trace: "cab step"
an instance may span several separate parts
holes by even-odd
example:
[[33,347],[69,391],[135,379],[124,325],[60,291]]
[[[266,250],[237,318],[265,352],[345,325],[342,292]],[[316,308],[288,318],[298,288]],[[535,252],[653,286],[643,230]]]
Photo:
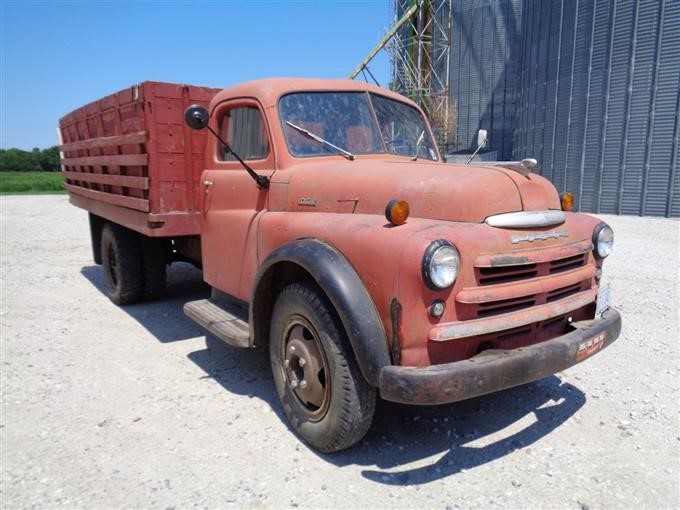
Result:
[[250,347],[250,331],[248,322],[238,315],[243,315],[236,307],[230,306],[222,300],[217,300],[212,298],[193,301],[186,303],[183,308],[184,313],[195,322],[225,342],[235,347],[246,348]]

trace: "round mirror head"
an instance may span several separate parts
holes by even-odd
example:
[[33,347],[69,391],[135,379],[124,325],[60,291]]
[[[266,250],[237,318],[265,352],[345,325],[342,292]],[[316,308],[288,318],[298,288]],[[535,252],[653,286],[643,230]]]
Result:
[[208,124],[209,118],[209,114],[206,108],[200,105],[195,104],[188,107],[185,111],[184,117],[186,123],[191,129],[198,130],[205,128]]

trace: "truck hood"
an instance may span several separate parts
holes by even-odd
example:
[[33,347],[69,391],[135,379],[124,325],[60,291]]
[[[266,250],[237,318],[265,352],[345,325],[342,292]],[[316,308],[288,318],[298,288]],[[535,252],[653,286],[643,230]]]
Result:
[[463,222],[483,222],[488,216],[509,212],[560,209],[559,197],[553,185],[543,177],[532,173],[526,177],[515,171],[499,167],[456,165],[424,161],[396,160],[384,160],[366,157],[352,161],[331,161],[327,158],[301,163],[284,171],[274,173],[272,184],[287,184],[286,210],[290,211],[354,213],[359,214],[384,214],[386,204],[393,198],[409,201],[410,217]]

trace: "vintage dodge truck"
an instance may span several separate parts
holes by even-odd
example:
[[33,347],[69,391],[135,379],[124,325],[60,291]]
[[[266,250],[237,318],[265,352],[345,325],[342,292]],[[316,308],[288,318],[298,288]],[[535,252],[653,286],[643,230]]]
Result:
[[122,305],[160,296],[164,290],[167,264],[187,260],[201,268],[213,296],[185,304],[185,314],[234,347],[268,346],[276,391],[293,429],[319,451],[337,451],[359,442],[371,424],[377,397],[410,405],[450,403],[533,381],[566,369],[603,349],[619,336],[621,321],[601,283],[603,262],[614,246],[612,228],[594,217],[570,212],[573,196],[560,197],[551,182],[531,171],[532,160],[481,165],[454,165],[443,162],[424,114],[412,101],[390,91],[353,80],[267,79],[220,90],[148,81],[82,107],[59,120],[63,171],[71,203],[88,211],[94,260],[105,269],[112,301]]

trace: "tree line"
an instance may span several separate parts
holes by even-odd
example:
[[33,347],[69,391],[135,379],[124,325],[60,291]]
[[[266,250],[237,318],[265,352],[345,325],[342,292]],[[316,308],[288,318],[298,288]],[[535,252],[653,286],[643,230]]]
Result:
[[58,145],[45,149],[34,148],[32,151],[26,151],[14,148],[6,149],[0,149],[0,172],[5,171],[27,172],[32,171],[44,171],[57,172],[61,170],[60,162],[59,149]]

